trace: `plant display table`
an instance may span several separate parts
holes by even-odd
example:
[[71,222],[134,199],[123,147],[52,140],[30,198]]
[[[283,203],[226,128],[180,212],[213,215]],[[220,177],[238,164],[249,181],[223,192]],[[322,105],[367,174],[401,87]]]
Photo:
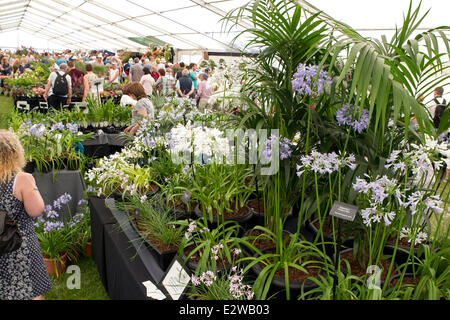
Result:
[[33,175],[36,181],[37,186],[46,204],[51,204],[63,194],[68,193],[72,198],[67,205],[63,205],[60,212],[61,213],[60,218],[69,218],[70,214],[75,215],[78,201],[85,198],[84,192],[86,188],[84,180],[80,170],[70,171],[72,170],[59,170],[54,173],[53,172],[45,173],[34,172]]
[[93,253],[93,257],[96,262],[101,279],[111,299],[147,299],[146,288],[142,283],[149,280],[156,284],[160,281],[164,273],[157,263],[156,259],[141,241],[138,235],[131,226],[125,213],[121,212],[114,208],[114,200],[91,197],[89,200],[91,211],[91,226]]
[[100,133],[92,136],[91,139],[87,140],[82,143],[85,149],[85,155],[93,157],[103,157],[118,151],[130,141],[127,137],[121,134],[114,134]]

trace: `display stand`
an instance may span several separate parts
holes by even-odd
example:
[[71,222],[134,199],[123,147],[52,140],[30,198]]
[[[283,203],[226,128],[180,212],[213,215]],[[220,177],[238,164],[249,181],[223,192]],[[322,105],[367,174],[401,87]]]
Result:
[[[69,219],[71,214],[75,216],[79,200],[86,198],[84,192],[86,187],[80,170],[70,171],[72,170],[59,170],[54,173],[53,172],[45,173],[40,173],[36,171],[32,174],[36,182],[36,184],[46,205],[53,205],[54,201],[67,192],[72,198],[68,205],[64,205],[58,212],[61,219]],[[70,208],[70,213],[68,208]]]

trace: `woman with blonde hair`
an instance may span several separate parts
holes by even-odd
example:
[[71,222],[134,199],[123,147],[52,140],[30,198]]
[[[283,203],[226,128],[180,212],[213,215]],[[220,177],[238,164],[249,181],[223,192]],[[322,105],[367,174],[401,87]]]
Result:
[[22,172],[25,162],[23,149],[17,137],[11,131],[0,130],[0,210],[5,211],[15,222],[19,227],[22,238],[22,243],[20,248],[13,252],[0,255],[0,300],[43,300],[46,292],[50,290],[52,286],[44,261],[41,249],[35,232],[33,219],[40,216],[44,210],[44,203],[32,175]]

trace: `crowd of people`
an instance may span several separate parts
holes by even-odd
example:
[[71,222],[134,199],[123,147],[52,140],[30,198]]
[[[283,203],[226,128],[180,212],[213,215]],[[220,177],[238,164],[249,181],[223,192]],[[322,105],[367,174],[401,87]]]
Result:
[[[93,84],[95,80],[103,78],[104,83],[120,84],[140,83],[148,97],[156,94],[175,95],[183,99],[194,99],[200,111],[213,108],[208,102],[210,95],[215,91],[205,85],[212,72],[208,68],[200,71],[196,63],[186,64],[182,62],[176,65],[161,59],[151,56],[131,57],[125,62],[116,54],[109,52],[93,52],[82,54],[76,54],[69,51],[63,53],[45,53],[41,56],[30,53],[22,56],[0,52],[0,81],[6,78],[12,77],[16,74],[21,74],[28,69],[32,69],[30,62],[37,61],[47,64],[54,62],[50,67],[51,73],[45,88],[44,96],[50,107],[57,108],[71,103],[71,97],[75,87],[83,87],[82,101],[86,101],[88,97],[99,99],[97,88]],[[106,66],[106,76],[99,76],[93,72],[95,65]],[[122,100],[123,104],[135,105],[136,101],[126,94]],[[85,64],[85,71],[79,70],[75,66],[80,62]],[[13,66],[20,60],[20,65],[14,73]],[[55,90],[55,87],[67,86],[67,90]]]

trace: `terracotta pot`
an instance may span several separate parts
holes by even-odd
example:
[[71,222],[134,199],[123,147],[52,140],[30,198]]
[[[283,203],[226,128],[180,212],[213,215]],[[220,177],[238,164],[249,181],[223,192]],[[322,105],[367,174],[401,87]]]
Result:
[[61,274],[66,271],[67,254],[65,253],[61,258],[62,262],[56,259],[48,259],[44,257],[44,261],[46,265],[47,271],[50,276],[55,275],[58,277]]
[[85,253],[87,257],[91,257],[92,255],[92,245],[91,241],[89,241],[86,243],[85,252]]

